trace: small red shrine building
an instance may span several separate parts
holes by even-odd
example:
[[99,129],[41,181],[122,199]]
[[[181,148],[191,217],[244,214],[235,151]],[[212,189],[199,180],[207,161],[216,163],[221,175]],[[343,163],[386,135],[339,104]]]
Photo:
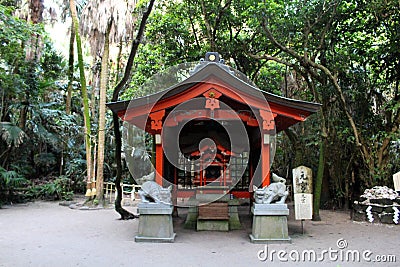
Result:
[[270,183],[271,154],[274,148],[274,135],[279,132],[305,119],[319,110],[320,104],[281,97],[258,89],[245,77],[237,71],[220,62],[219,53],[209,52],[204,59],[195,69],[190,77],[160,92],[128,101],[120,101],[106,105],[122,119],[155,136],[155,181],[164,187],[167,183],[176,185],[176,197],[187,197],[194,194],[194,189],[203,188],[208,185],[213,185],[213,188],[223,188],[238,197],[249,197],[253,184],[265,186]]

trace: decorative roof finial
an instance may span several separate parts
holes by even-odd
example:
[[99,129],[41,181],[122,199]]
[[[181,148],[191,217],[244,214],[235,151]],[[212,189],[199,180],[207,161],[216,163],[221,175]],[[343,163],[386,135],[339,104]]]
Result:
[[219,63],[224,64],[224,60],[221,58],[219,53],[217,52],[207,52],[205,56],[205,61]]
[[219,66],[224,69],[228,72],[232,74],[234,73],[229,69],[229,67],[228,66],[224,64],[224,60],[223,60],[218,52],[208,52],[205,54],[205,58],[201,58],[200,60],[200,64],[196,65],[193,70],[190,70],[190,75],[192,75],[199,71],[201,69],[209,64],[214,63],[216,63],[223,64]]

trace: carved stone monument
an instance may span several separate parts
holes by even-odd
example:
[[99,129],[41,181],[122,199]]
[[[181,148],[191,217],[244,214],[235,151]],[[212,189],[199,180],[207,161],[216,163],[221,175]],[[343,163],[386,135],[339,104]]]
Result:
[[144,183],[139,191],[142,201],[138,206],[138,211],[140,215],[139,220],[139,228],[138,233],[135,237],[135,242],[174,242],[175,236],[176,235],[173,231],[173,225],[172,216],[173,208],[171,200],[171,186],[167,188],[163,188],[156,183],[151,181],[149,181]]
[[286,190],[285,179],[274,174],[272,174],[272,180],[275,181],[268,186],[261,189],[254,187],[254,194],[255,202],[252,207],[253,218],[252,231],[250,238],[251,242],[256,243],[285,242],[290,242],[291,240],[288,234],[287,216],[289,215],[289,210],[285,201],[288,195],[288,191]]
[[295,220],[301,220],[312,219],[313,202],[313,198],[312,191],[313,193],[312,176],[312,171],[309,167],[302,166],[293,169],[293,189],[294,193],[295,213]]
[[400,190],[400,172],[397,172],[397,173],[393,175],[393,179],[395,191],[397,191],[399,194]]

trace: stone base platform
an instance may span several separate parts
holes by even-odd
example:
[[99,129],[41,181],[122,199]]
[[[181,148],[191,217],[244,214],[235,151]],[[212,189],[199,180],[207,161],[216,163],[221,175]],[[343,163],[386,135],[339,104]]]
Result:
[[268,243],[275,242],[279,243],[284,242],[291,242],[288,232],[287,215],[289,215],[289,210],[286,204],[258,204],[254,203],[251,210],[253,214],[253,219],[252,232],[249,236],[252,243]]
[[156,203],[140,203],[138,206],[138,210],[140,215],[139,220],[139,227],[138,234],[135,238],[135,242],[150,242],[169,243],[174,242],[175,236],[176,235],[173,231],[173,223],[172,218],[173,206],[164,204]]
[[196,230],[199,231],[229,231],[229,221],[227,220],[197,220],[197,225]]

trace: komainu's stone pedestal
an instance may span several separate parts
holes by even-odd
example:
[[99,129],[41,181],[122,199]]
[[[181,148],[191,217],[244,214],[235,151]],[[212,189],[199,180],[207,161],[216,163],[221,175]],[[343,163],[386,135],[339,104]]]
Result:
[[289,210],[286,204],[258,204],[254,203],[252,208],[253,218],[252,232],[250,235],[250,239],[252,243],[260,243],[283,242],[291,242],[288,232],[287,215],[289,215]]
[[138,210],[140,215],[139,220],[139,226],[138,235],[134,237],[136,242],[174,242],[175,236],[176,235],[173,231],[173,223],[172,218],[173,206],[164,204],[156,203],[140,203],[138,206]]

